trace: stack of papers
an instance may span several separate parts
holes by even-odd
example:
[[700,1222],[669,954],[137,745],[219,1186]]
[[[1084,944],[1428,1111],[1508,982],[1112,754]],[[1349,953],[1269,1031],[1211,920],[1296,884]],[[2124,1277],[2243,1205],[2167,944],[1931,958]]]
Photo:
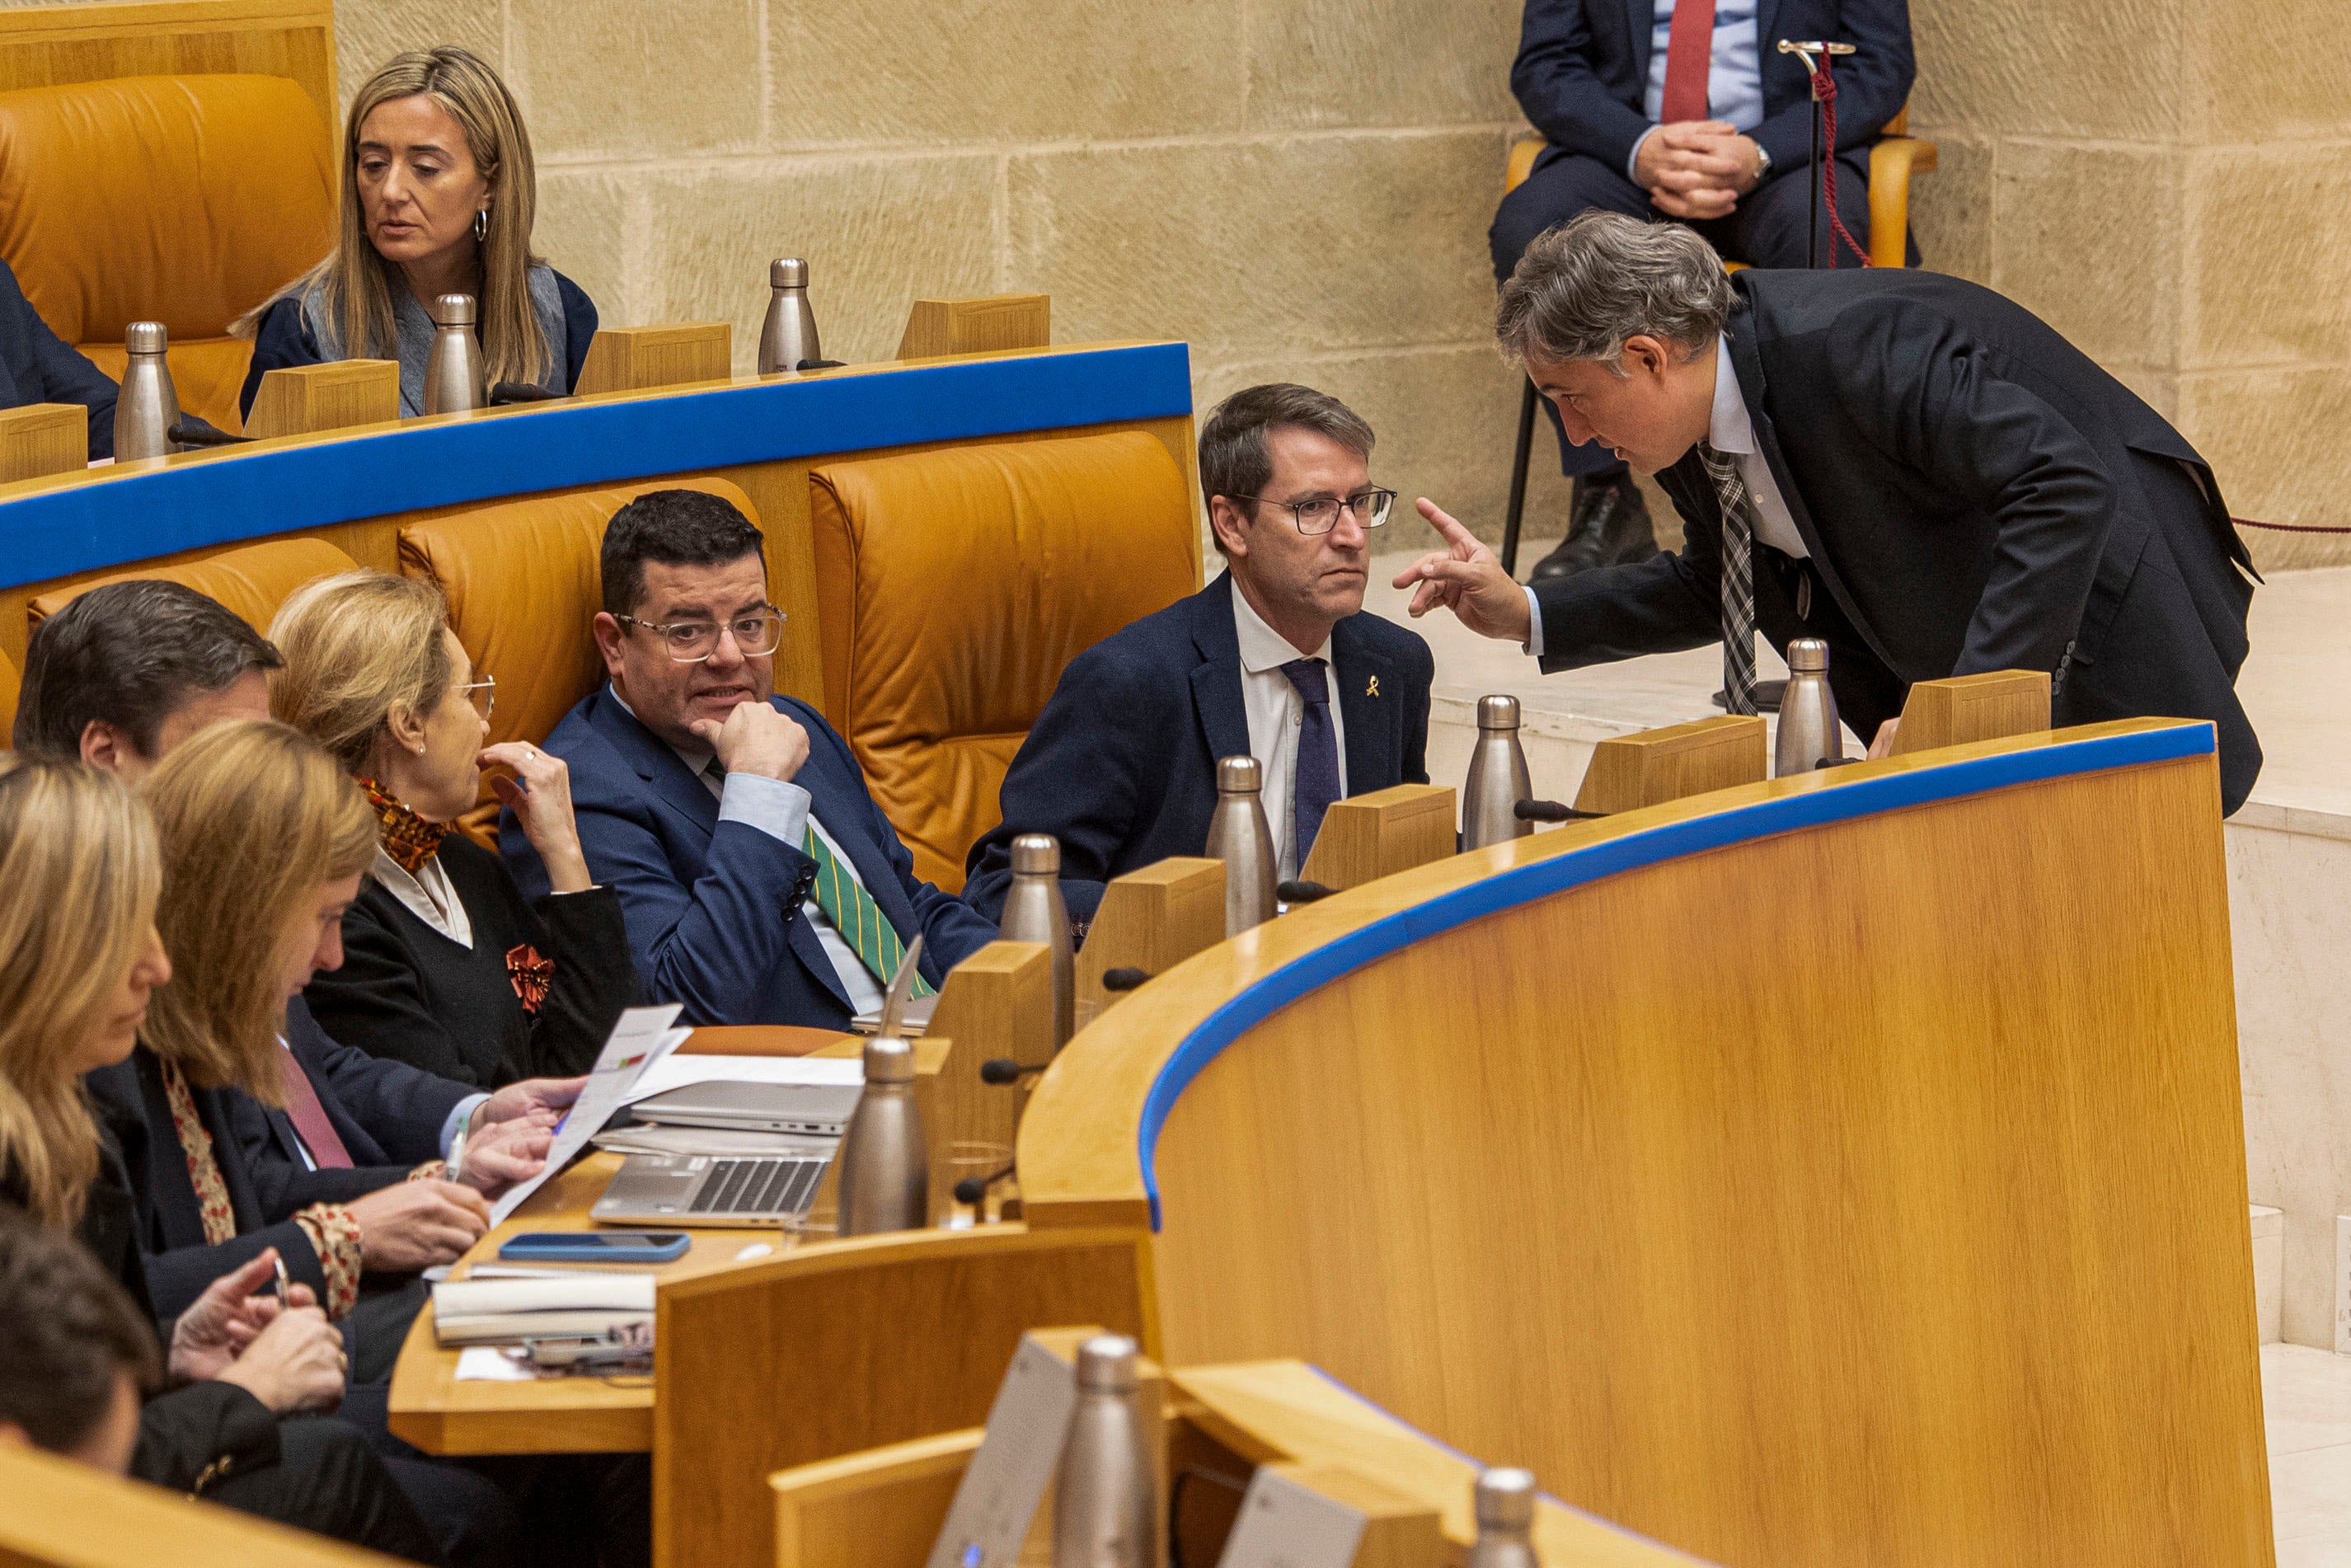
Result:
[[518,1344],[532,1337],[600,1334],[624,1323],[641,1322],[650,1326],[654,1312],[654,1275],[583,1272],[524,1279],[507,1278],[448,1281],[434,1286],[434,1325],[442,1345]]

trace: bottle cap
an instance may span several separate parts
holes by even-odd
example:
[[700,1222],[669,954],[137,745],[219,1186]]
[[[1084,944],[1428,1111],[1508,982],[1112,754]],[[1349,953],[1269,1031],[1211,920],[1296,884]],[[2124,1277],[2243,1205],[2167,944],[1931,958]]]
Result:
[[1787,662],[1792,672],[1805,673],[1825,673],[1829,664],[1828,645],[1823,639],[1801,638],[1790,641],[1787,650]]
[[1531,1471],[1517,1468],[1493,1468],[1481,1472],[1474,1486],[1475,1517],[1479,1527],[1520,1531],[1531,1529],[1534,1519],[1537,1492],[1535,1479]]
[[1479,698],[1477,713],[1478,727],[1484,730],[1517,730],[1520,723],[1520,702],[1515,696],[1504,695],[1489,695]]
[[1058,874],[1061,865],[1061,851],[1057,839],[1046,834],[1024,834],[1015,838],[1011,845],[1011,870],[1017,873]]
[[911,1082],[914,1075],[914,1054],[912,1045],[906,1040],[886,1037],[876,1037],[867,1040],[862,1051],[863,1080],[869,1084],[891,1084]]
[[1243,755],[1219,758],[1217,771],[1217,788],[1221,794],[1259,793],[1262,786],[1262,769],[1255,757]]
[[125,329],[125,345],[128,353],[160,354],[168,349],[168,330],[163,323],[151,321],[131,322]]
[[805,287],[809,281],[809,264],[804,258],[786,257],[772,261],[770,267],[770,287]]
[[473,296],[452,293],[435,297],[431,315],[435,323],[441,326],[468,326],[475,324],[477,318],[476,299]]
[[1079,1347],[1077,1360],[1078,1388],[1086,1392],[1132,1393],[1137,1385],[1137,1345],[1132,1338],[1117,1334],[1101,1334],[1086,1340]]

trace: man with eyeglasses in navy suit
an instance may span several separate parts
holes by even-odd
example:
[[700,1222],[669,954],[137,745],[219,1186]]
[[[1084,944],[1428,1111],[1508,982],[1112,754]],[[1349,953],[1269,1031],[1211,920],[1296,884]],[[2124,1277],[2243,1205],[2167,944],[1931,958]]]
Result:
[[[568,764],[580,845],[594,881],[618,891],[637,969],[654,998],[680,1002],[689,1025],[781,1024],[846,1030],[857,1015],[879,1010],[886,986],[915,936],[924,937],[916,995],[930,994],[954,966],[996,936],[994,924],[914,873],[911,856],[872,796],[846,742],[808,705],[774,694],[773,661],[784,619],[768,600],[762,535],[731,502],[700,491],[673,488],[643,495],[613,515],[601,544],[602,605],[592,627],[610,680],[572,709],[544,743]],[[501,812],[500,848],[527,898],[547,892],[547,874],[511,810]]]
[[1010,843],[1018,834],[1046,832],[1061,841],[1062,894],[1074,926],[1089,925],[1109,879],[1171,856],[1201,854],[1217,798],[1217,760],[1247,754],[1260,762],[1264,804],[1281,879],[1300,874],[1328,806],[1340,799],[1426,779],[1425,749],[1433,657],[1418,634],[1363,611],[1372,531],[1386,522],[1395,494],[1370,483],[1371,427],[1337,400],[1303,385],[1269,384],[1233,393],[1199,431],[1199,465],[1216,543],[1228,569],[1200,592],[1132,624],[1074,659],[1012,762],[1000,793],[1003,822],[971,850],[965,898],[991,920],[999,918],[1010,879]]

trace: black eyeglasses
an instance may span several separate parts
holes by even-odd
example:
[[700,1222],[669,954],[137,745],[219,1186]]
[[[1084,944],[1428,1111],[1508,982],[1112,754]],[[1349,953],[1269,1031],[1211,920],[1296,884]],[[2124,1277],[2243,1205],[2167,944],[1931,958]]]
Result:
[[1265,497],[1243,497],[1290,511],[1301,534],[1314,536],[1330,533],[1335,527],[1343,508],[1352,510],[1360,526],[1367,529],[1382,527],[1387,520],[1398,493],[1384,488],[1369,488],[1343,498],[1317,497],[1295,503],[1280,501]]
[[[624,614],[614,618],[625,629],[643,628],[653,632],[663,639],[667,655],[676,663],[698,663],[705,661],[717,651],[722,623],[705,621],[685,621],[664,623],[645,621]],[[741,654],[756,658],[772,653],[779,644],[781,628],[787,616],[770,605],[733,618],[723,623],[723,629],[733,637]]]

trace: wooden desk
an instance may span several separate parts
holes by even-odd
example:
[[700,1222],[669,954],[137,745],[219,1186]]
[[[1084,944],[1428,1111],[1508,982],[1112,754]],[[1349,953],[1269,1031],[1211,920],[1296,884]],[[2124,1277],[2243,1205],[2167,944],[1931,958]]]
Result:
[[1145,1237],[1166,1367],[1293,1357],[1317,1364],[1415,1427],[1468,1453],[1529,1467],[1556,1496],[1686,1551],[1750,1568],[2058,1562],[2111,1566],[2169,1561],[2264,1568],[2272,1559],[2218,779],[2209,725],[2139,720],[1967,745],[1698,796],[1460,855],[1321,901],[1197,955],[1081,1032],[1042,1077],[1018,1148],[1029,1226],[1130,1227]]
[[[416,1317],[396,1364],[392,1386],[390,1425],[395,1434],[430,1453],[451,1455],[646,1451],[653,1445],[653,1390],[652,1377],[606,1378],[571,1376],[521,1382],[457,1381],[458,1350],[438,1345],[430,1304]],[[553,1179],[472,1249],[453,1271],[460,1279],[477,1263],[493,1262],[506,1239],[526,1231],[594,1229],[588,1213],[621,1165],[621,1156],[598,1151]],[[610,1265],[614,1272],[651,1272],[664,1280],[694,1277],[731,1267],[746,1248],[765,1243],[772,1254],[797,1247],[800,1239],[778,1228],[690,1229],[691,1249],[676,1261],[654,1267]]]

